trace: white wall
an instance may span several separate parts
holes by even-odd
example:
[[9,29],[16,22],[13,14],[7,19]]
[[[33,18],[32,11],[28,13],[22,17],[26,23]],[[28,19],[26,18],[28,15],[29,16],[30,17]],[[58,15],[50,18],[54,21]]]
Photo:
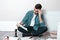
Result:
[[60,21],[58,24],[58,29],[57,40],[60,40]]
[[[9,21],[10,22],[11,20],[11,24],[13,20],[14,24],[12,25],[15,25],[15,23],[21,21],[24,16],[28,10],[29,10],[33,9],[35,4],[40,3],[41,3],[43,7],[42,10],[43,8],[46,12],[46,18],[48,25],[48,26],[51,32],[51,30],[57,30],[57,22],[59,22],[60,18],[60,13],[59,15],[60,11],[59,13],[60,9],[60,4],[59,6],[60,1],[59,3],[60,0],[0,0],[0,22],[1,20],[0,25],[0,30],[5,30],[6,28],[9,29],[9,27],[8,26],[2,26],[4,27],[1,26],[1,22],[5,21]],[[2,25],[4,25],[4,23],[2,23]],[[6,25],[8,25],[7,23]],[[11,25],[10,24],[10,26],[11,26]]]
[[33,9],[34,5],[38,3],[41,3],[43,7],[43,9],[45,9],[47,11],[60,11],[60,4],[59,6],[60,0],[0,0],[0,21],[18,21],[16,20],[20,21],[21,16],[23,19],[22,15],[23,17],[27,11]]
[[58,22],[60,22],[60,12],[58,11],[47,11],[45,15],[46,16],[46,20],[49,30],[50,31],[54,31],[55,29],[55,32],[58,28]]

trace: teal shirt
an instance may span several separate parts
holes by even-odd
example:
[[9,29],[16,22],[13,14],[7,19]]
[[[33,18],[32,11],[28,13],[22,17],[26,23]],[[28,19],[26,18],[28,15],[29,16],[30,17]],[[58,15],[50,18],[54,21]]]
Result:
[[[32,21],[34,11],[32,10],[30,11],[28,11],[24,17],[22,21],[23,23],[24,25],[25,23],[25,27],[29,27],[31,23],[31,19]],[[45,26],[44,18],[42,14],[43,23],[42,21],[42,23],[38,23],[40,24],[36,26],[35,24],[33,28],[35,30],[38,30],[38,26],[39,27]],[[37,19],[37,21],[38,21],[38,20]]]

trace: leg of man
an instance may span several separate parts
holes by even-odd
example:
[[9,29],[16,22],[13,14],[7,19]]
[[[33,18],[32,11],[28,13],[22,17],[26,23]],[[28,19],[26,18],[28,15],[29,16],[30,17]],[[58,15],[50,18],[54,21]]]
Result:
[[44,26],[45,27],[39,27],[37,31],[39,35],[40,34],[41,34],[47,31],[48,29],[48,28]]
[[29,33],[29,32],[20,27],[18,27],[18,30],[23,33]]
[[27,27],[27,28],[30,33],[35,30],[32,28],[34,27],[31,26]]
[[31,26],[27,27],[27,28],[30,33],[32,33],[32,35],[38,35],[36,31],[34,30],[32,26]]

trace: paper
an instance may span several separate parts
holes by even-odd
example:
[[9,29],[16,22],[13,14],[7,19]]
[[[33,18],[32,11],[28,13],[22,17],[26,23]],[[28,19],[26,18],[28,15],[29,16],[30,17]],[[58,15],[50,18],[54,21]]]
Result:
[[23,26],[19,24],[16,25],[22,28],[27,31],[28,31],[27,28],[26,28]]

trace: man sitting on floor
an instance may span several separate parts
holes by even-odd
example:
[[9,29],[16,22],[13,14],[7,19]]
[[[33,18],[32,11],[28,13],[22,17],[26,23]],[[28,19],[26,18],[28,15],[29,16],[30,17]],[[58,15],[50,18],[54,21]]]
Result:
[[42,7],[41,4],[36,4],[34,8],[34,10],[32,10],[28,11],[23,19],[19,24],[25,27],[25,29],[26,27],[28,31],[27,31],[21,27],[17,25],[19,31],[26,34],[37,35],[43,34],[43,33],[47,31],[47,27],[45,26],[44,17],[41,10]]

